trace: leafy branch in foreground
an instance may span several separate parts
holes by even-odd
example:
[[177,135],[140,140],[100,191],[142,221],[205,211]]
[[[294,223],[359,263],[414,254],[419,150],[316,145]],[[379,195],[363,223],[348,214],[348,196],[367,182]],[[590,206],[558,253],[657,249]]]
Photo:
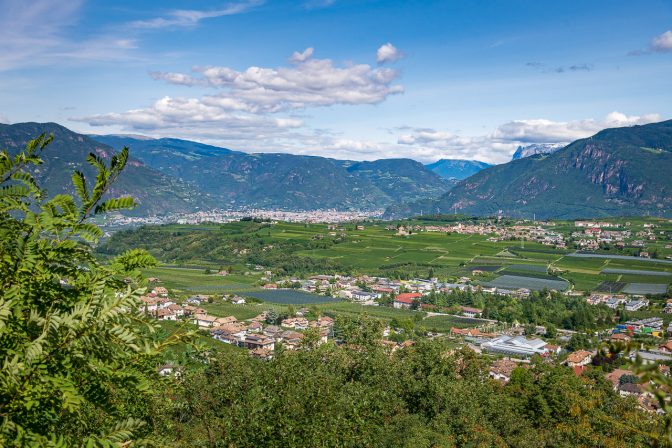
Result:
[[95,183],[89,188],[83,172],[74,172],[72,179],[77,198],[61,194],[47,200],[29,169],[42,163],[40,155],[53,138],[42,135],[30,142],[14,157],[4,150],[0,154],[0,396],[0,446],[65,446],[69,445],[112,446],[128,440],[141,429],[144,422],[128,414],[119,395],[145,396],[156,373],[154,360],[166,346],[177,341],[175,337],[161,342],[154,336],[156,327],[142,316],[138,298],[144,291],[139,269],[156,264],[155,260],[144,251],[136,250],[121,254],[108,265],[100,264],[93,255],[90,243],[95,243],[102,234],[101,229],[87,221],[92,215],[134,207],[135,203],[131,197],[106,198],[109,188],[122,172],[128,160],[128,148],[112,157],[109,166],[93,153],[87,159],[96,171]]

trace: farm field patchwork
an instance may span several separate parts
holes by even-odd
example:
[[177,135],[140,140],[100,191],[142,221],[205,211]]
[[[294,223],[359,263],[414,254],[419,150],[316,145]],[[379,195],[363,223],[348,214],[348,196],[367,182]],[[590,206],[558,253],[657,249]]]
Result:
[[340,301],[340,299],[331,297],[308,293],[307,292],[288,289],[264,290],[260,289],[241,292],[237,293],[247,297],[252,297],[267,302],[290,305],[308,305]]
[[672,276],[672,273],[663,271],[639,270],[630,269],[612,268],[606,268],[602,270],[602,274],[631,274],[635,275],[656,276]]
[[590,253],[580,253],[578,252],[565,255],[569,257],[584,258],[599,258],[604,259],[625,260],[629,260],[649,263],[672,264],[672,260],[666,260],[647,258],[633,256],[619,255],[604,254]]
[[513,289],[524,288],[532,290],[552,289],[561,290],[567,289],[569,285],[566,281],[560,280],[554,280],[543,278],[529,277],[509,275],[503,275],[491,281],[482,284],[486,286],[507,289]]
[[666,294],[668,285],[666,284],[639,283],[628,283],[622,291],[623,293],[632,294],[638,294],[645,295],[649,294],[653,295]]
[[[187,293],[227,293],[257,291],[261,282],[261,273],[255,270],[255,264],[262,263],[264,257],[257,257],[251,263],[225,246],[229,240],[251,241],[253,246],[280,244],[279,250],[291,244],[291,256],[313,259],[315,266],[320,266],[323,260],[329,260],[335,268],[324,270],[307,268],[301,275],[337,272],[342,266],[347,274],[364,274],[395,278],[400,275],[423,277],[431,273],[438,278],[453,281],[462,276],[472,276],[475,269],[484,272],[480,280],[506,289],[516,285],[538,287],[539,279],[562,283],[546,283],[546,287],[566,287],[563,280],[570,282],[573,290],[592,291],[603,282],[662,284],[672,277],[672,261],[606,253],[589,253],[555,249],[538,243],[507,240],[492,241],[490,235],[449,233],[441,232],[416,232],[407,236],[396,235],[396,231],[389,229],[390,223],[364,223],[365,229],[356,229],[354,224],[343,224],[334,232],[325,224],[305,224],[281,222],[273,225],[236,222],[219,225],[173,225],[153,227],[147,231],[149,236],[154,235],[154,254],[165,262],[196,268],[191,271],[164,267],[147,271],[147,275],[161,277],[165,286]],[[190,247],[198,242],[201,250],[193,259],[179,258],[185,249],[171,240],[181,236]],[[222,266],[234,265],[236,275],[224,277],[202,275],[206,267],[215,270]],[[665,240],[655,242],[659,256],[666,256]],[[276,271],[276,265],[265,265],[264,269]],[[161,258],[174,253],[178,258]],[[250,270],[252,275],[241,275]]]

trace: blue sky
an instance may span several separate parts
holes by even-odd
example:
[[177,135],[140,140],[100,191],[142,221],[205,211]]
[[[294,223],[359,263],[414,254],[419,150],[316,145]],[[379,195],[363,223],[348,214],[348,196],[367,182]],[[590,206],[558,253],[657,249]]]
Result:
[[136,1],[0,0],[0,122],[55,121],[78,131],[94,133],[128,133],[193,139],[249,152],[284,152],[363,160],[406,156],[426,163],[441,158],[476,159],[495,163],[506,162],[519,144],[565,142],[587,136],[607,127],[632,125],[672,118],[672,2],[668,1],[377,1],[313,0],[287,2],[267,0],[163,2]]

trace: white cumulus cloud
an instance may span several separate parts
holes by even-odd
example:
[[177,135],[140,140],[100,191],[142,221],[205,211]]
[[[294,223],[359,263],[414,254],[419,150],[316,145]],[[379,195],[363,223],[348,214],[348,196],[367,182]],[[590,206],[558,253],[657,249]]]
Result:
[[281,129],[301,128],[303,122],[293,117],[265,118],[269,114],[290,113],[295,110],[342,105],[378,104],[391,95],[402,93],[404,88],[394,83],[398,77],[397,71],[387,68],[374,68],[367,64],[347,64],[339,66],[329,59],[311,59],[313,49],[309,48],[300,53],[296,52],[292,57],[290,66],[274,68],[250,67],[241,71],[228,67],[217,66],[195,67],[192,74],[168,72],[150,72],[151,77],[174,85],[210,87],[217,92],[195,98],[165,97],[144,108],[75,118],[95,126],[121,126],[130,130],[173,129],[181,123],[187,126],[210,129],[218,124],[227,124],[239,129],[241,125],[260,125],[265,132],[269,126]]
[[389,42],[378,48],[376,55],[377,63],[382,64],[389,62],[393,62],[402,58],[404,54],[396,48],[396,47]]
[[463,136],[430,128],[403,128],[405,132],[397,136],[397,145],[413,146],[414,158],[424,161],[431,161],[443,158],[456,159],[471,159],[494,163],[502,163],[510,160],[512,154],[518,146],[536,143],[568,143],[578,139],[588,137],[606,128],[620,127],[645,124],[660,121],[661,117],[657,114],[649,114],[641,116],[628,115],[615,111],[608,114],[602,119],[588,119],[569,121],[556,121],[545,119],[530,119],[510,121],[499,126],[491,134],[479,136]]
[[273,68],[252,67],[242,70],[221,66],[195,67],[191,73],[151,72],[150,77],[175,85],[209,87],[214,93],[193,97],[166,96],[143,108],[75,117],[72,120],[105,127],[162,136],[173,135],[225,144],[236,141],[242,144],[241,149],[248,150],[301,151],[307,146],[323,145],[339,151],[334,139],[326,136],[326,132],[306,130],[304,120],[294,116],[296,110],[337,105],[366,105],[382,103],[390,96],[402,93],[403,87],[395,83],[399,73],[393,69],[353,63],[337,64],[329,59],[314,59],[312,47],[292,55],[289,66]]
[[304,62],[309,59],[312,55],[314,50],[311,46],[302,52],[294,52],[292,56],[290,57],[289,61],[292,63],[300,63]]
[[273,113],[285,110],[345,104],[353,105],[362,104],[376,104],[384,101],[388,96],[404,92],[402,86],[393,83],[398,77],[398,71],[388,68],[374,68],[366,64],[349,64],[339,67],[331,59],[312,59],[312,47],[301,53],[295,52],[290,59],[292,67],[266,68],[253,66],[241,71],[228,67],[218,66],[194,67],[191,74],[168,72],[152,72],[151,77],[173,84],[189,86],[207,86],[221,91],[203,100],[209,102],[236,103],[236,109],[240,109],[239,104],[250,113]]
[[649,114],[641,116],[628,116],[615,110],[601,120],[592,118],[565,122],[542,119],[517,120],[499,125],[492,137],[505,141],[514,141],[526,143],[547,143],[568,142],[590,136],[606,128],[627,126],[650,123],[660,121],[661,117],[657,114]]
[[668,52],[672,51],[672,30],[668,30],[653,39],[651,43],[651,47],[654,51],[663,52]]

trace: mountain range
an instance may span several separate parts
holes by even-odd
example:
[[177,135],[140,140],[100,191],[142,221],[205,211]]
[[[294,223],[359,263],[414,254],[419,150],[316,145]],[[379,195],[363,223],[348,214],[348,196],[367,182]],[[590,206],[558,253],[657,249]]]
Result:
[[441,159],[433,163],[424,166],[444,178],[451,179],[462,180],[492,165],[483,162],[472,160],[448,159]]
[[449,190],[455,184],[427,169],[419,162],[409,159],[385,159],[368,162],[363,162],[279,153],[245,153],[185,140],[163,138],[159,139],[138,138],[131,136],[91,136],[98,141],[119,150],[122,146],[128,146],[134,156],[146,164],[183,184],[190,185],[217,203],[219,208],[232,207],[247,207],[303,210],[332,208],[339,209],[380,209],[400,201],[410,201],[431,197],[437,197]]
[[55,123],[20,123],[11,125],[0,125],[0,146],[15,152],[29,140],[42,133],[54,134],[54,141],[44,152],[45,163],[36,169],[36,175],[51,195],[67,191],[72,171],[82,168],[86,174],[93,174],[84,160],[91,151],[105,158],[127,145],[130,149],[131,161],[111,194],[131,194],[140,203],[134,214],[164,214],[174,212],[191,212],[203,209],[244,207],[305,210],[329,208],[367,210],[382,209],[394,203],[437,197],[449,190],[455,183],[436,174],[417,161],[406,159],[388,159],[365,162],[286,154],[250,154],[185,140],[165,138],[158,139],[129,135],[96,136],[79,134]]
[[606,129],[589,138],[578,140],[550,154],[535,155],[488,168],[462,181],[447,193],[436,200],[424,200],[392,206],[386,210],[386,217],[403,217],[421,214],[450,213],[455,212],[476,215],[492,215],[501,214],[514,217],[567,218],[653,214],[660,216],[672,216],[672,178],[669,174],[672,170],[672,120],[647,125]]
[[501,214],[514,217],[569,218],[652,214],[672,217],[672,124],[671,120],[647,125],[608,129],[560,148],[549,145],[533,145],[521,150],[518,158],[505,164],[490,166],[481,162],[444,159],[426,166],[412,159],[386,159],[364,162],[278,153],[246,153],[186,140],[125,135],[89,136],[77,133],[55,123],[22,123],[11,125],[0,124],[0,146],[14,153],[29,140],[42,133],[54,134],[54,140],[44,154],[45,164],[35,168],[35,174],[51,195],[69,191],[71,172],[79,168],[91,177],[93,173],[84,160],[91,151],[106,158],[123,146],[130,147],[131,160],[110,195],[131,194],[139,203],[135,215],[155,215],[222,208],[256,208],[306,210],[333,208],[341,210],[371,210],[387,208],[385,217],[396,218],[420,214],[459,213],[483,216]]

